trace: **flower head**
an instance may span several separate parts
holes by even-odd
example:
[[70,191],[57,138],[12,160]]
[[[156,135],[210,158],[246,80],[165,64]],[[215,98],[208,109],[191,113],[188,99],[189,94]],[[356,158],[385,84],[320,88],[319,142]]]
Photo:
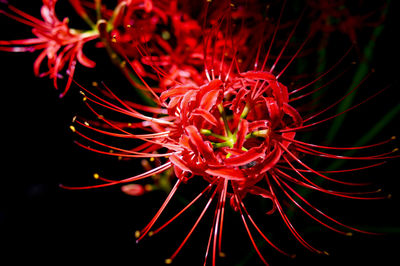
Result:
[[[382,160],[395,157],[391,152],[367,156],[347,156],[329,152],[366,149],[385,144],[392,139],[361,147],[335,147],[312,144],[299,140],[297,136],[300,132],[335,118],[342,113],[315,120],[346,98],[347,94],[320,111],[306,117],[295,104],[296,100],[311,95],[315,90],[310,88],[338,66],[342,59],[325,72],[299,87],[288,84],[282,78],[295,59],[300,54],[307,40],[302,43],[287,60],[283,56],[300,20],[294,22],[288,38],[282,42],[277,54],[273,54],[272,50],[280,24],[282,12],[269,35],[269,43],[262,39],[252,54],[255,56],[242,65],[239,59],[246,58],[247,50],[238,44],[251,43],[250,28],[244,27],[244,22],[237,28],[230,24],[232,18],[231,5],[226,5],[224,15],[207,27],[203,26],[202,32],[208,33],[199,42],[203,64],[194,66],[201,75],[201,81],[184,82],[182,78],[174,79],[163,89],[153,88],[140,76],[141,80],[157,106],[147,106],[121,99],[104,85],[101,96],[81,86],[84,102],[104,126],[99,127],[91,121],[76,119],[72,130],[93,145],[77,144],[87,149],[114,156],[136,158],[158,158],[161,163],[156,167],[136,176],[121,180],[101,179],[106,183],[89,186],[68,188],[77,189],[100,187],[137,181],[172,169],[176,181],[164,203],[149,224],[136,234],[138,241],[149,235],[156,234],[177,218],[200,198],[208,195],[208,202],[181,244],[166,262],[170,263],[180,251],[214,201],[216,205],[205,256],[206,263],[210,249],[215,264],[217,254],[222,254],[222,233],[226,203],[239,213],[250,240],[261,260],[267,263],[257,246],[249,227],[250,223],[264,240],[281,253],[292,256],[273,243],[260,229],[245,206],[245,197],[251,195],[272,201],[272,209],[267,211],[268,216],[277,213],[297,241],[311,251],[321,254],[327,253],[312,246],[295,228],[285,211],[282,197],[296,206],[314,221],[338,233],[350,235],[352,231],[368,233],[347,225],[325,214],[296,190],[301,187],[339,197],[355,199],[380,199],[388,197],[377,190],[360,189],[354,192],[345,189],[327,188],[328,184],[351,188],[362,187],[367,184],[336,178],[331,175],[366,169],[383,164]],[[205,180],[205,185],[191,202],[163,225],[154,230],[154,225],[178,189],[193,179]],[[337,170],[316,170],[302,158],[307,155],[339,160],[375,161],[357,168]],[[108,144],[91,137],[86,129],[104,135],[141,143],[133,148],[123,148]],[[132,122],[118,122],[108,118],[96,110],[100,107],[128,117]],[[191,61],[189,56],[179,64],[166,60],[165,68],[177,69]],[[151,59],[149,64],[157,75],[163,72]],[[159,75],[160,83],[169,75]],[[212,9],[212,5],[207,3],[205,10]],[[308,89],[309,91],[299,96],[295,95]],[[241,15],[239,19],[245,21],[247,16]],[[135,68],[134,62],[130,62],[130,67]],[[353,110],[358,104],[345,111]]]
[[[55,6],[58,0],[43,0],[41,11],[42,20],[34,17],[8,4],[8,10],[0,10],[1,13],[19,22],[31,27],[35,37],[26,39],[5,41],[0,41],[0,50],[12,52],[28,52],[41,51],[34,63],[34,72],[36,76],[48,76],[53,79],[55,88],[59,88],[57,80],[62,76],[61,71],[66,67],[68,78],[64,91],[60,95],[61,98],[68,90],[71,84],[77,61],[85,67],[93,68],[95,63],[84,55],[82,50],[85,43],[98,38],[98,33],[95,31],[87,31],[85,32],[73,29],[68,26],[69,19],[67,17],[60,21],[55,12]],[[48,71],[41,72],[41,67],[46,58]]]

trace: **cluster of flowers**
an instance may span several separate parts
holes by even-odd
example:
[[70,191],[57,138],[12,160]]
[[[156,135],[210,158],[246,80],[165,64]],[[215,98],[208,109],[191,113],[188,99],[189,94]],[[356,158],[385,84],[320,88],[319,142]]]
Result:
[[[226,204],[240,215],[251,242],[262,261],[267,263],[257,246],[250,229],[252,225],[264,240],[279,252],[291,256],[273,243],[256,224],[246,207],[244,199],[249,195],[271,200],[272,208],[267,215],[277,212],[291,233],[305,248],[320,254],[327,253],[314,247],[304,239],[292,224],[284,209],[280,195],[284,196],[309,217],[324,226],[347,236],[353,231],[368,233],[344,224],[319,210],[296,190],[301,187],[339,197],[355,199],[373,199],[388,198],[379,191],[360,190],[355,192],[325,188],[330,182],[340,186],[359,187],[366,184],[333,178],[330,174],[351,172],[381,165],[385,159],[397,157],[390,152],[366,156],[337,155],[328,151],[346,151],[372,148],[388,143],[391,139],[361,147],[336,147],[317,145],[298,140],[298,132],[331,120],[365,102],[380,92],[342,112],[324,117],[359,86],[328,106],[305,118],[294,104],[298,100],[311,95],[326,85],[315,86],[347,57],[351,49],[325,72],[318,74],[301,86],[285,83],[282,79],[296,58],[306,56],[309,52],[303,47],[320,32],[341,31],[349,35],[352,42],[356,43],[356,31],[369,16],[352,16],[342,7],[343,1],[307,2],[312,8],[315,23],[308,29],[309,33],[300,44],[291,38],[300,27],[306,11],[300,12],[295,20],[285,19],[285,3],[266,4],[262,1],[251,0],[245,1],[121,0],[111,9],[99,0],[89,1],[69,0],[77,13],[92,28],[87,31],[72,29],[68,26],[68,18],[61,20],[56,16],[56,0],[43,0],[40,20],[8,4],[0,12],[13,19],[32,27],[35,38],[0,42],[0,50],[14,52],[41,51],[34,64],[35,75],[52,77],[56,89],[65,71],[67,78],[61,97],[71,88],[77,62],[85,67],[94,68],[96,63],[84,55],[83,48],[86,43],[95,41],[95,47],[106,50],[112,61],[125,75],[144,100],[136,103],[122,99],[104,84],[95,87],[97,92],[76,83],[84,97],[84,102],[97,118],[95,122],[76,117],[71,128],[83,141],[76,142],[82,147],[99,153],[128,158],[150,158],[158,163],[154,168],[146,164],[147,172],[121,180],[112,180],[96,175],[104,183],[82,187],[63,186],[70,189],[85,189],[128,183],[164,173],[174,184],[161,207],[149,224],[136,234],[138,241],[146,236],[155,234],[177,218],[202,197],[209,197],[204,209],[183,241],[166,262],[171,263],[193,232],[214,200],[215,210],[206,250],[205,263],[210,252],[214,265],[217,255],[224,255],[221,249],[223,224]],[[205,185],[190,203],[158,229],[153,230],[154,225],[178,189],[193,179],[203,179]],[[305,155],[344,160],[373,161],[366,165],[350,169],[317,171],[302,159]],[[92,133],[120,139],[135,140],[135,148],[124,148],[97,140]],[[139,185],[123,186],[128,194],[140,195],[146,190]],[[123,122],[108,118],[98,108],[106,112],[111,111],[131,121]],[[327,23],[335,17],[345,17],[342,23]],[[286,35],[284,41],[278,40],[277,34]],[[46,58],[47,71],[40,71]]]

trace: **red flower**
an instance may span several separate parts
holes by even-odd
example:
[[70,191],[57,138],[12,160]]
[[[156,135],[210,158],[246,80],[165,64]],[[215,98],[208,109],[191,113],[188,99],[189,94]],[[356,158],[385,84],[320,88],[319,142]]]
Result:
[[[141,174],[122,180],[112,180],[99,177],[106,183],[81,187],[66,187],[72,189],[82,189],[102,187],[133,182],[173,169],[177,179],[167,198],[148,225],[137,233],[138,241],[147,235],[153,236],[177,218],[200,198],[208,194],[209,198],[201,213],[183,241],[166,262],[170,263],[180,251],[214,201],[217,201],[205,256],[205,263],[211,249],[213,265],[218,254],[222,255],[222,235],[226,202],[239,213],[251,242],[262,261],[267,263],[258,248],[250,231],[250,223],[273,248],[286,255],[292,256],[271,242],[260,229],[248,211],[244,202],[246,196],[251,195],[270,200],[273,206],[268,215],[278,212],[290,232],[305,248],[317,253],[327,253],[315,248],[302,237],[284,211],[281,196],[285,197],[313,220],[338,233],[349,235],[351,231],[366,232],[344,224],[319,210],[295,189],[301,187],[339,197],[355,199],[380,199],[388,197],[376,191],[363,190],[354,192],[327,188],[316,180],[325,180],[339,186],[358,187],[366,184],[340,180],[330,174],[356,171],[380,165],[382,160],[395,157],[389,153],[367,156],[348,156],[325,152],[332,149],[337,151],[365,149],[388,143],[390,139],[379,143],[361,147],[333,147],[317,145],[301,141],[296,138],[298,132],[335,118],[338,114],[313,122],[318,117],[332,108],[344,99],[346,95],[326,108],[305,119],[294,106],[294,101],[309,95],[314,91],[295,97],[293,95],[308,88],[323,77],[337,65],[305,85],[295,89],[286,87],[281,77],[304,47],[303,42],[280,70],[276,70],[283,61],[282,57],[297,26],[297,22],[277,55],[270,54],[280,23],[282,12],[272,33],[270,43],[263,53],[259,52],[264,43],[260,44],[254,58],[241,69],[239,58],[246,58],[245,50],[237,49],[237,40],[249,39],[239,37],[246,32],[229,26],[231,12],[228,6],[226,15],[220,18],[217,23],[212,25],[204,38],[211,41],[203,46],[203,85],[199,86],[195,82],[181,83],[177,81],[160,94],[147,85],[143,76],[138,76],[159,106],[155,107],[146,106],[121,99],[105,86],[102,97],[81,86],[84,102],[104,126],[96,126],[97,122],[76,119],[72,130],[91,144],[90,146],[77,142],[82,147],[99,153],[130,158],[158,158],[162,163],[158,166]],[[200,178],[207,182],[199,194],[185,207],[163,225],[153,231],[155,223],[181,185],[195,178]],[[356,168],[332,171],[317,170],[309,166],[303,159],[306,154],[330,159],[372,161],[376,162]],[[108,144],[89,136],[88,129],[106,136],[142,142],[137,147],[128,149]],[[127,117],[133,122],[115,122],[97,111],[98,106]],[[157,74],[161,72],[155,64],[151,64]],[[225,31],[220,28],[225,22],[227,26]]]
[[[368,27],[378,27],[385,20],[385,12],[380,12],[387,7],[387,3],[383,4],[379,3],[378,7],[367,13],[359,15],[352,14],[349,9],[345,7],[345,1],[341,0],[331,1],[324,1],[324,2],[312,0],[307,0],[308,4],[312,9],[311,17],[313,20],[311,27],[311,31],[315,33],[317,32],[330,33],[337,31],[347,35],[353,44],[357,44],[358,41],[357,32]],[[362,10],[366,8],[361,2],[356,5],[356,10]],[[379,17],[375,17],[380,14],[382,14]]]
[[[347,157],[324,152],[320,149],[346,150],[351,149],[363,149],[386,143],[391,140],[365,147],[345,148],[338,148],[314,145],[295,140],[296,131],[315,124],[304,124],[300,114],[288,104],[288,93],[286,87],[267,71],[242,73],[231,82],[226,83],[216,79],[201,87],[191,87],[177,86],[163,93],[160,98],[161,102],[169,100],[166,109],[148,107],[124,102],[108,91],[115,103],[101,98],[83,88],[85,92],[85,103],[107,126],[109,130],[93,127],[90,122],[75,120],[76,125],[110,136],[145,141],[142,145],[130,150],[108,145],[90,137],[73,126],[73,131],[103,149],[99,149],[76,142],[81,146],[87,149],[109,155],[138,158],[168,158],[163,164],[142,174],[118,181],[101,178],[106,184],[83,187],[68,187],[72,189],[94,188],[136,181],[173,168],[177,181],[163,205],[148,225],[137,234],[139,240],[149,233],[153,235],[174,220],[208,191],[211,191],[210,199],[200,216],[180,246],[167,261],[168,263],[176,256],[203,216],[212,201],[217,200],[214,222],[210,234],[208,250],[213,242],[213,262],[216,252],[218,238],[218,249],[221,254],[221,240],[225,203],[229,202],[232,208],[240,213],[252,243],[263,262],[267,263],[257,248],[249,229],[249,221],[266,241],[276,249],[284,254],[288,255],[269,240],[262,232],[249,214],[243,201],[248,193],[272,201],[274,207],[266,214],[273,214],[277,209],[285,223],[296,239],[309,250],[319,253],[325,253],[309,245],[296,230],[282,208],[282,204],[276,193],[278,189],[311,218],[330,229],[343,234],[350,234],[349,230],[360,232],[364,231],[345,225],[325,214],[296,192],[295,187],[299,186],[340,197],[358,199],[379,199],[387,196],[373,196],[374,191],[356,192],[335,191],[317,184],[314,176],[339,184],[351,186],[364,185],[331,178],[327,173],[346,172],[364,169],[382,164],[376,163],[358,168],[335,171],[316,171],[301,160],[302,154],[308,154],[336,159],[357,160],[382,160],[392,157],[387,154],[359,157]],[[180,185],[201,176],[209,185],[180,212],[160,228],[150,231]],[[118,123],[107,119],[96,112],[92,104],[99,105],[141,121],[136,123]],[[150,133],[144,134],[130,133],[132,128],[140,128]],[[141,111],[164,115],[151,117]]]
[[[41,9],[42,20],[36,18],[8,4],[8,11],[0,10],[0,12],[13,19],[28,26],[32,27],[32,33],[37,37],[27,39],[4,41],[0,41],[0,50],[12,52],[32,52],[42,50],[34,63],[34,74],[41,77],[48,76],[53,79],[55,88],[58,88],[57,80],[61,77],[60,73],[62,69],[67,68],[66,72],[69,77],[63,91],[60,95],[60,97],[64,96],[71,84],[76,65],[76,61],[85,66],[91,68],[95,67],[95,62],[87,58],[83,53],[83,45],[87,42],[98,38],[98,33],[95,31],[88,31],[84,32],[69,28],[68,23],[68,18],[64,18],[61,22],[55,14],[55,7],[57,0],[43,0],[43,5]],[[41,66],[45,58],[47,58],[47,65],[48,71],[41,73]]]

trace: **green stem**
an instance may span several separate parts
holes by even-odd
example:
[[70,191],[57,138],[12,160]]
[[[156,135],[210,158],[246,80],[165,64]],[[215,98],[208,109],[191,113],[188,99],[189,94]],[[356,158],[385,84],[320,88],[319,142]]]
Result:
[[95,8],[96,12],[97,20],[98,21],[102,19],[101,8],[101,0],[95,0]]
[[[376,43],[377,38],[380,36],[384,28],[383,24],[374,29],[370,40],[363,50],[363,59],[360,63],[357,69],[350,87],[347,92],[350,92],[354,88],[359,85],[361,81],[365,78],[370,69],[369,65],[373,57],[374,48]],[[332,143],[345,119],[347,114],[345,113],[335,118],[326,138],[327,143]],[[353,92],[340,103],[337,110],[337,113],[341,113],[350,108],[355,98],[356,92]],[[389,4],[383,11],[383,16],[387,13]]]

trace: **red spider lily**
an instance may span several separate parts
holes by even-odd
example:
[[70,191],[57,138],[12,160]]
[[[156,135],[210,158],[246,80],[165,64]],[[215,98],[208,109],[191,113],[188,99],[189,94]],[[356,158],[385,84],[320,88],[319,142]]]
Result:
[[[32,52],[42,50],[34,63],[34,72],[36,76],[48,76],[53,79],[55,88],[58,88],[58,80],[61,76],[60,72],[66,67],[67,71],[68,79],[64,89],[60,96],[63,97],[70,87],[75,70],[77,61],[85,67],[93,68],[96,63],[85,56],[82,50],[85,43],[98,38],[98,33],[95,31],[88,31],[84,32],[69,28],[68,23],[68,18],[64,18],[61,22],[58,18],[55,13],[56,0],[43,0],[43,5],[41,9],[42,20],[36,18],[8,4],[8,10],[0,10],[1,13],[15,20],[28,26],[32,27],[32,33],[37,37],[27,39],[4,41],[0,41],[0,50],[12,52]],[[48,71],[42,73],[40,69],[46,57]]]
[[[155,2],[148,6],[144,1],[131,2],[121,1],[111,19],[110,11],[106,12],[105,20],[112,21],[113,28],[108,35],[109,43],[115,51],[125,57],[131,64],[137,74],[144,78],[154,79],[160,86],[154,90],[162,91],[178,83],[199,86],[204,82],[206,72],[200,71],[206,61],[221,65],[219,71],[226,71],[229,66],[227,62],[232,61],[232,56],[236,53],[246,54],[250,49],[246,48],[253,43],[259,43],[260,39],[256,33],[261,24],[267,29],[272,29],[271,21],[267,24],[271,27],[265,27],[266,23],[257,8],[260,5],[252,5],[253,9],[245,10],[240,6],[231,12],[231,19],[221,20],[220,14],[227,11],[227,2],[223,1],[215,3],[206,15],[201,12],[197,16],[192,17],[193,11],[197,6],[190,2],[183,1]],[[224,42],[224,36],[231,31],[240,31],[240,33],[231,34],[232,42]],[[211,28],[203,25],[205,15],[209,21],[209,25],[219,25]],[[269,30],[264,33],[265,39],[273,32]],[[214,53],[204,53],[212,47]],[[241,26],[232,27],[234,21]],[[244,64],[241,58],[239,63]]]
[[[311,31],[316,32],[332,33],[333,32],[338,31],[344,34],[348,35],[353,44],[357,44],[357,32],[368,27],[377,27],[385,20],[385,13],[374,10],[368,13],[357,15],[353,14],[349,9],[345,7],[345,1],[341,0],[321,2],[319,1],[309,0],[308,3],[312,9],[311,16],[314,19],[311,27]],[[385,3],[384,5],[379,6],[379,9],[383,9],[387,7]],[[374,19],[374,16],[381,13],[380,17]],[[362,4],[356,8],[362,9]]]
[[[271,87],[266,93],[251,95],[258,80],[269,88],[273,82],[281,88],[286,88],[274,79],[270,73],[264,72],[245,72],[231,84],[216,79],[201,87],[177,87],[163,93],[159,100],[170,99],[166,109],[159,109],[136,105],[135,108],[121,100],[109,91],[115,101],[106,100],[82,88],[85,92],[85,103],[111,130],[102,129],[80,120],[74,120],[83,130],[72,127],[74,132],[99,147],[87,146],[77,141],[77,144],[89,150],[109,155],[136,158],[167,158],[163,164],[142,174],[122,180],[113,180],[99,178],[107,183],[84,187],[67,187],[71,189],[81,189],[101,187],[135,181],[152,176],[173,168],[177,180],[167,199],[149,224],[141,231],[137,233],[138,241],[147,234],[154,235],[174,220],[208,192],[212,194],[202,213],[182,243],[167,261],[174,259],[204,215],[213,200],[217,201],[213,226],[211,227],[208,249],[213,242],[213,262],[215,262],[217,244],[221,255],[221,241],[225,203],[229,202],[232,208],[240,213],[252,243],[263,262],[267,264],[254,242],[248,223],[250,222],[265,240],[281,253],[288,255],[269,240],[259,228],[247,210],[243,200],[248,193],[273,201],[273,209],[266,214],[273,214],[277,209],[284,221],[297,240],[309,250],[319,253],[325,253],[310,245],[294,228],[291,222],[282,209],[281,200],[275,195],[278,189],[282,190],[287,197],[306,214],[319,223],[336,232],[347,235],[352,234],[346,230],[368,233],[347,225],[323,213],[295,190],[297,186],[303,187],[339,197],[355,199],[379,199],[387,196],[373,196],[380,191],[349,192],[332,190],[317,184],[316,177],[347,186],[357,186],[366,185],[336,179],[326,174],[351,172],[381,165],[382,161],[358,168],[333,171],[315,170],[301,160],[301,154],[308,154],[335,159],[358,160],[374,160],[379,161],[393,157],[387,153],[379,155],[352,157],[328,153],[323,150],[343,150],[364,149],[387,143],[391,140],[363,147],[338,148],[305,143],[295,139],[295,132],[313,124],[304,124],[298,112],[284,100],[280,106]],[[153,226],[181,184],[187,182],[196,177],[201,177],[210,184],[181,211],[156,230],[151,231]],[[133,149],[125,149],[103,143],[81,132],[86,128],[105,135],[121,138],[141,140],[145,143]],[[118,123],[107,119],[96,112],[92,104],[101,106],[142,121],[134,124]],[[168,110],[168,116],[150,117],[141,111],[166,114],[163,110]],[[150,133],[140,134],[132,134],[130,128],[142,129]],[[261,187],[263,182],[267,181],[268,187]],[[247,86],[236,86],[244,81]],[[293,198],[298,197],[302,203]],[[240,92],[244,97],[238,97]]]
[[[157,233],[167,226],[201,198],[209,195],[208,200],[201,213],[178,248],[165,262],[171,263],[183,247],[210,207],[212,202],[216,202],[213,221],[210,231],[205,257],[205,264],[211,249],[213,266],[218,254],[222,254],[222,236],[226,202],[239,213],[252,244],[264,264],[268,264],[258,248],[250,229],[250,223],[264,240],[282,254],[293,256],[281,249],[267,238],[247,210],[244,199],[249,194],[272,201],[274,207],[266,214],[271,215],[278,212],[288,229],[300,244],[311,251],[321,254],[327,253],[314,247],[297,231],[284,210],[281,196],[285,197],[314,221],[340,234],[349,235],[351,231],[369,233],[345,224],[329,216],[317,208],[298,192],[296,188],[301,187],[338,197],[354,199],[382,199],[388,196],[379,194],[379,190],[364,190],[353,191],[331,189],[319,184],[320,179],[344,187],[361,187],[368,184],[353,182],[332,177],[333,174],[363,170],[383,164],[383,160],[395,157],[390,152],[376,155],[362,156],[347,156],[326,152],[330,150],[339,151],[368,149],[387,143],[392,139],[361,147],[330,147],[303,142],[296,138],[298,132],[335,118],[338,114],[315,120],[342,101],[347,95],[320,111],[304,119],[292,103],[301,97],[293,95],[310,87],[339,65],[342,59],[329,70],[305,85],[295,89],[286,87],[280,79],[303,48],[305,41],[280,70],[276,70],[282,62],[282,57],[297,26],[298,22],[272,63],[267,67],[280,23],[282,12],[272,33],[270,43],[262,58],[260,45],[252,64],[254,69],[241,70],[237,57],[243,56],[233,48],[243,31],[233,32],[227,27],[224,35],[218,34],[221,25],[230,19],[229,8],[227,15],[208,31],[210,35],[203,38],[214,38],[223,44],[221,53],[217,46],[203,45],[204,77],[203,85],[198,86],[193,82],[188,84],[177,82],[161,93],[156,92],[139,76],[147,90],[153,95],[158,108],[121,100],[105,85],[102,97],[81,86],[85,104],[105,126],[101,127],[89,121],[77,119],[71,129],[81,137],[93,145],[89,146],[77,141],[82,148],[104,154],[130,158],[157,158],[163,163],[141,174],[121,180],[112,180],[100,177],[105,183],[81,187],[66,187],[72,189],[88,189],[133,182],[173,169],[177,179],[167,198],[148,225],[137,233],[137,241]],[[185,183],[200,177],[207,183],[201,192],[184,208],[157,229],[152,228],[178,189]],[[303,158],[306,154],[330,159],[372,161],[374,162],[357,168],[327,171],[313,169]],[[134,148],[123,148],[100,141],[90,136],[85,130],[91,130],[104,136],[126,139],[142,143]],[[127,123],[112,121],[96,110],[100,107],[127,117],[134,122]],[[350,108],[346,112],[369,100],[373,96]],[[160,72],[156,65],[152,65],[156,73]],[[225,52],[234,53],[225,57]]]
[[[113,25],[113,29],[108,33],[104,34],[113,50],[122,55],[130,61],[136,72],[144,78],[149,78],[159,82],[159,87],[163,90],[178,80],[183,83],[194,82],[201,85],[203,79],[196,68],[202,64],[202,50],[198,43],[202,32],[198,21],[192,18],[184,9],[178,7],[178,1],[157,1],[153,3],[150,1],[121,1],[113,13],[108,10],[104,11],[104,19]],[[187,2],[185,6],[190,6]],[[161,80],[160,75],[164,77]]]

